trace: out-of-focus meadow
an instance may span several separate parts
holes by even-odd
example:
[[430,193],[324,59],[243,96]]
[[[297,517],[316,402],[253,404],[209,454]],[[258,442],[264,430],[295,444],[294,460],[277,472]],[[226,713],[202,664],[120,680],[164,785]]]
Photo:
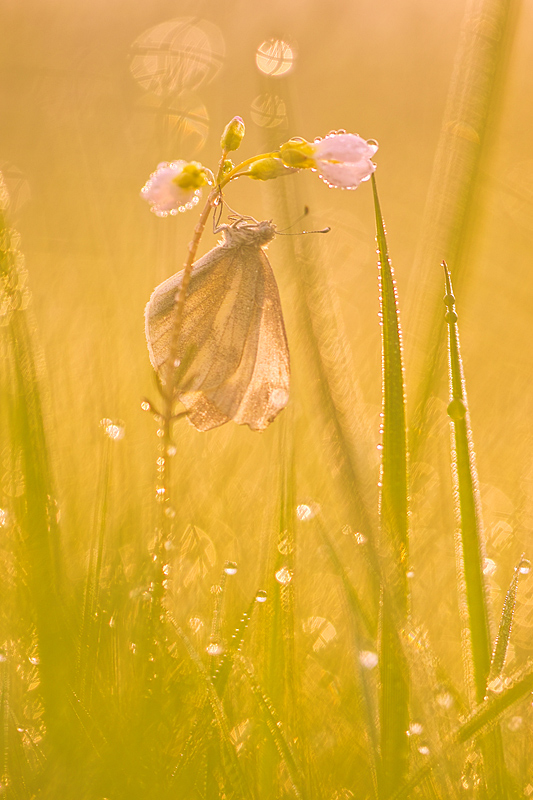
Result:
[[[10,197],[6,218],[20,234],[26,269],[25,316],[37,369],[46,446],[28,420],[38,418],[35,396],[27,419],[21,411],[13,342],[2,343],[0,639],[1,706],[0,793],[10,798],[309,798],[340,800],[393,796],[379,780],[377,640],[356,626],[351,585],[376,626],[377,602],[367,546],[377,530],[382,367],[373,200],[370,182],[353,192],[331,189],[307,171],[268,183],[239,180],[227,188],[226,201],[240,213],[288,226],[308,207],[311,213],[292,230],[332,227],[328,236],[277,237],[267,250],[280,290],[291,354],[291,398],[288,408],[261,435],[231,423],[205,434],[177,423],[165,517],[158,501],[158,424],[140,405],[144,397],[157,403],[157,390],[145,343],[143,310],[154,286],[182,267],[198,211],[158,220],[138,192],[159,161],[194,158],[215,170],[223,127],[236,114],[247,123],[241,158],[275,149],[293,135],[312,139],[341,128],[379,141],[376,176],[400,301],[411,452],[410,641],[413,646],[409,775],[415,774],[467,716],[468,677],[462,642],[449,433],[443,258],[454,282],[484,524],[483,572],[488,586],[492,639],[516,563],[533,553],[532,383],[533,89],[532,9],[516,0],[295,0],[269,3],[105,0],[5,0],[0,9],[0,166]],[[485,785],[475,739],[433,764],[432,776],[412,789],[413,797],[495,797]],[[525,695],[500,720],[509,774],[508,797],[533,795],[531,704]],[[533,578],[523,570],[503,676],[525,667],[533,642]],[[230,636],[260,588],[268,601],[256,603],[230,676],[210,683],[205,674]],[[28,493],[33,450],[36,496],[44,497],[55,556],[33,547]],[[154,597],[154,555],[164,531],[164,598]],[[217,243],[209,228],[201,241],[201,255]],[[43,655],[38,641],[39,619],[51,649]],[[46,609],[49,578],[57,592]],[[3,303],[4,333],[12,311]],[[57,708],[46,723],[46,700]]]

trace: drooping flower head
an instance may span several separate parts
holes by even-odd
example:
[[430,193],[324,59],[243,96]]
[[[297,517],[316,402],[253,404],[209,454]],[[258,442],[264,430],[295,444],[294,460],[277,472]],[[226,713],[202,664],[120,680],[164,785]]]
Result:
[[187,162],[183,160],[178,160],[171,162],[161,162],[141,190],[141,196],[150,204],[152,212],[161,217],[177,214],[193,208],[198,202],[201,195],[200,188],[207,183],[207,179],[204,167],[196,162]]
[[280,147],[280,155],[284,162],[290,166],[300,168],[308,168],[318,172],[319,176],[331,187],[351,189],[357,188],[361,182],[368,180],[377,167],[371,160],[378,148],[377,142],[370,140],[366,141],[358,135],[339,131],[328,134],[325,138],[318,138],[312,143],[300,138],[294,138]]

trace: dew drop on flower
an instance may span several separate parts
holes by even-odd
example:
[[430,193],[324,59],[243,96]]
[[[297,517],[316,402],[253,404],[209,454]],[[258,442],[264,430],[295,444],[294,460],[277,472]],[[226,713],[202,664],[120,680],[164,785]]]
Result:
[[225,563],[224,570],[225,574],[229,575],[233,575],[237,573],[237,563],[232,561],[228,561]]
[[288,567],[284,566],[275,573],[275,577],[278,582],[283,585],[287,585],[291,582],[293,575],[292,571]]
[[377,653],[370,651],[361,651],[359,654],[359,660],[362,666],[367,669],[372,669],[377,666],[378,662],[378,657]]
[[258,591],[255,598],[257,602],[262,603],[266,602],[267,598],[267,592],[264,590],[258,590]]

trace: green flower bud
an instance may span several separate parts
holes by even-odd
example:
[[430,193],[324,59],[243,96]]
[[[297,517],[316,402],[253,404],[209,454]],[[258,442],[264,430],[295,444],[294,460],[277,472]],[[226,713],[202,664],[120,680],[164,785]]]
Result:
[[186,190],[196,190],[203,186],[208,182],[205,173],[205,169],[199,162],[191,162],[184,165],[180,173],[172,181],[180,188]]
[[282,159],[270,157],[258,160],[251,165],[248,171],[249,176],[254,179],[263,181],[277,178],[295,171],[295,170],[284,165]]
[[300,168],[311,168],[317,166],[314,157],[313,159],[314,149],[312,144],[301,138],[293,138],[279,147],[280,155],[285,164],[291,167]]
[[233,170],[235,165],[234,165],[233,161],[229,159],[225,159],[222,166],[222,174],[223,176],[227,174]]
[[224,130],[221,140],[221,147],[224,152],[234,151],[238,149],[245,135],[245,126],[241,117],[236,116],[228,123]]

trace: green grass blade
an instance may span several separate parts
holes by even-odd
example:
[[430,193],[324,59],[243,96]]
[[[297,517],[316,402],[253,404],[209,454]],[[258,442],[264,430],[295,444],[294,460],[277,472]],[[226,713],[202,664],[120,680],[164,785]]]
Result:
[[[463,590],[466,602],[467,616],[464,627],[468,644],[464,653],[464,660],[472,674],[467,676],[472,682],[471,690],[476,702],[480,704],[485,696],[491,661],[491,644],[486,587],[483,572],[484,535],[480,508],[478,483],[461,356],[455,302],[449,270],[443,261],[445,273],[445,304],[447,308],[445,317],[448,325],[449,381],[449,392],[450,402],[448,408],[452,429],[452,468],[456,514],[460,535],[457,539],[457,561],[460,570],[459,583]],[[508,784],[500,729],[495,727],[482,743],[484,754],[484,764],[490,797],[505,799],[508,795]]]
[[472,667],[473,687],[476,702],[481,702],[485,694],[491,659],[491,646],[486,588],[483,573],[484,544],[482,522],[479,504],[479,492],[462,364],[457,319],[450,275],[447,267],[444,263],[446,286],[445,303],[447,307],[446,318],[448,326],[449,343],[448,347],[450,378],[448,413],[451,419],[452,435],[452,463],[456,516],[460,532],[460,549],[458,553],[458,561],[461,570],[460,583],[464,590],[468,615],[467,630],[471,650],[465,655]]
[[495,642],[491,663],[489,677],[489,683],[500,675],[503,669],[508,648],[515,610],[520,574],[526,574],[529,570],[529,563],[522,556],[518,564],[516,565],[512,579],[504,601],[497,638]]
[[[475,709],[468,719],[455,731],[451,734],[441,749],[396,792],[392,795],[391,800],[405,800],[414,796],[413,791],[421,782],[436,766],[440,761],[444,762],[453,748],[464,744],[484,735],[490,734],[498,723],[502,715],[517,702],[533,691],[533,666],[530,662],[526,667],[509,680],[509,685],[500,693],[489,697]],[[507,795],[494,793],[489,795],[497,800]]]
[[297,764],[295,756],[283,731],[283,725],[270,700],[261,688],[252,671],[241,657],[239,660],[250,685],[253,694],[257,702],[268,731],[279,755],[285,766],[291,781],[293,792],[298,800],[305,800],[307,796],[304,789],[305,782],[301,770]]
[[409,683],[407,663],[399,644],[398,629],[406,624],[408,612],[408,460],[401,336],[396,288],[388,252],[385,232],[375,179],[372,175],[379,260],[379,277],[382,336],[382,424],[380,508],[382,547],[385,553],[384,581],[380,606],[380,675],[381,683],[380,716],[382,772],[382,796],[387,798],[407,774],[409,751],[407,733],[409,725]]
[[175,629],[187,652],[203,681],[209,703],[220,734],[223,750],[227,758],[228,777],[238,786],[241,797],[251,800],[252,794],[240,765],[231,736],[226,714],[220,698],[205,666],[189,639],[179,626],[174,623]]

